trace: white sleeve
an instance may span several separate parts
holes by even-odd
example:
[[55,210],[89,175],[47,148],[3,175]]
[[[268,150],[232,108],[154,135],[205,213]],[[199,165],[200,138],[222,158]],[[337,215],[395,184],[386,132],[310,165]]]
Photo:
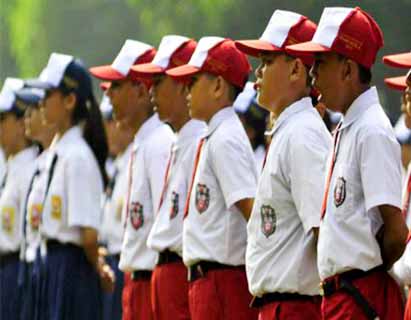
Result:
[[324,130],[324,132],[311,128],[307,130],[301,130],[292,136],[289,141],[291,150],[289,156],[291,188],[291,193],[305,232],[309,232],[313,227],[319,227],[321,211],[322,199],[324,194],[326,167],[327,157],[331,149],[331,139]]
[[386,132],[381,131],[377,131],[370,129],[361,140],[359,154],[359,162],[361,166],[361,176],[362,186],[364,193],[365,203],[367,211],[375,207],[382,205],[391,205],[401,209],[401,185],[402,181],[401,160],[401,150],[399,145],[395,138],[388,136]]
[[89,227],[98,230],[101,222],[101,198],[103,191],[102,180],[99,169],[95,160],[85,156],[80,156],[70,159],[67,165],[67,177],[68,182],[67,189],[67,198],[68,226]]
[[231,138],[218,141],[212,148],[212,167],[219,183],[224,197],[227,208],[231,207],[237,202],[243,199],[255,197],[257,186],[257,171],[254,157],[251,148],[248,144],[248,140],[244,141],[240,140],[242,138],[230,137]]

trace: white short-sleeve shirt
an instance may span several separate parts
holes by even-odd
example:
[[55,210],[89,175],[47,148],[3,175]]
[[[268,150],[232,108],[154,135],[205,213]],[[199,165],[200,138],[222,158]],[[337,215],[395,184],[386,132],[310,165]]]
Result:
[[245,251],[247,239],[246,221],[239,209],[235,206],[236,202],[248,198],[254,198],[256,192],[258,175],[253,152],[249,140],[239,119],[232,107],[226,107],[215,114],[209,122],[207,131],[191,192],[188,216],[184,219],[183,234],[183,260],[188,267],[202,260],[237,266],[245,264]]
[[132,142],[124,152],[117,157],[114,162],[115,169],[114,170],[115,182],[112,190],[111,191],[111,195],[105,195],[106,197],[104,204],[103,210],[102,237],[107,246],[108,253],[112,255],[119,254],[121,249],[124,231],[124,226],[125,220],[122,214],[127,191],[128,181],[127,176],[128,166],[133,145]]
[[25,206],[29,185],[34,172],[34,162],[37,156],[37,148],[33,147],[29,147],[21,151],[7,160],[7,174],[4,188],[0,197],[0,254],[5,254],[19,251],[21,245],[23,230],[23,223]]
[[206,129],[206,123],[194,119],[189,121],[182,127],[177,136],[177,140],[173,148],[166,188],[163,201],[147,241],[147,245],[151,248],[159,252],[163,251],[167,249],[182,255],[182,236],[184,211],[187,195],[191,180],[197,147],[201,136],[204,136]]
[[43,182],[47,183],[49,173],[54,156],[57,155],[53,174],[44,204],[40,231],[46,239],[51,239],[56,240],[62,243],[71,243],[81,246],[81,227],[88,227],[99,231],[101,219],[101,199],[103,191],[103,182],[97,161],[91,149],[83,137],[82,129],[78,126],[74,126],[67,131],[59,140],[55,139],[50,147],[50,151],[48,157],[46,167],[48,172],[47,177]]
[[122,245],[121,256],[119,264],[120,269],[124,271],[147,270],[152,270],[156,263],[158,256],[157,252],[147,247],[146,241],[154,221],[162,190],[167,163],[175,137],[170,127],[160,121],[157,114],[155,114],[147,120],[138,131],[135,138],[131,157],[132,161],[131,175],[131,184],[128,188],[127,200],[123,208],[126,219],[124,236]]
[[246,268],[250,291],[253,295],[260,296],[266,293],[278,292],[297,293],[307,295],[318,295],[320,282],[316,263],[316,243],[312,228],[318,228],[320,221],[320,211],[324,187],[326,160],[331,148],[331,136],[316,109],[312,106],[311,99],[307,97],[295,102],[283,111],[276,122],[272,132],[272,140],[264,169],[260,178],[253,210],[248,225],[248,241],[246,255]]
[[41,219],[47,176],[46,163],[48,156],[48,149],[45,149],[38,157],[35,161],[35,176],[31,179],[33,179],[32,187],[27,199],[27,204],[25,216],[26,216],[26,261],[32,262],[35,258],[37,250],[40,244],[40,238],[39,227]]
[[382,264],[382,259],[379,245],[376,239],[376,234],[384,223],[377,206],[384,205],[390,205],[401,209],[401,151],[389,120],[380,104],[376,88],[372,87],[359,96],[352,104],[345,115],[340,131],[340,139],[337,156],[328,194],[326,214],[321,222],[318,247],[318,268],[322,279],[353,269],[358,269],[366,271]]

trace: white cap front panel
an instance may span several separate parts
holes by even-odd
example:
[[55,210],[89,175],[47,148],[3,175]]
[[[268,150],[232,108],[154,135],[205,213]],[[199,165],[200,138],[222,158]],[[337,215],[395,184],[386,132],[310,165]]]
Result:
[[188,64],[195,67],[201,68],[206,60],[208,55],[209,51],[220,43],[225,40],[224,38],[220,37],[205,37],[201,38]]
[[127,76],[131,68],[139,57],[149,50],[153,48],[153,47],[149,45],[139,41],[131,40],[126,40],[122,48],[116,58],[112,64],[112,68],[119,72],[124,76]]
[[335,7],[337,8],[325,8],[320,19],[320,21],[312,41],[330,48],[335,40],[339,32],[341,24],[342,24],[353,10],[352,8]]
[[12,108],[15,101],[16,95],[15,97],[15,92],[20,89],[24,87],[24,81],[20,79],[14,78],[7,78],[4,83],[3,87],[0,93],[0,111],[7,111],[11,109]]
[[295,25],[301,20],[302,16],[298,14],[293,12],[280,10],[276,10],[273,14],[265,30],[260,39],[261,40],[269,42],[275,46],[281,48],[286,40],[288,36],[290,29]]
[[152,62],[154,64],[162,68],[166,68],[169,64],[171,56],[173,55],[176,50],[180,48],[183,44],[190,40],[189,38],[181,36],[175,35],[170,35],[162,38],[159,48]]
[[44,82],[55,87],[59,86],[64,75],[64,73],[67,67],[73,60],[73,56],[62,54],[56,53],[52,53],[50,57],[47,65],[45,69],[41,73],[39,79]]

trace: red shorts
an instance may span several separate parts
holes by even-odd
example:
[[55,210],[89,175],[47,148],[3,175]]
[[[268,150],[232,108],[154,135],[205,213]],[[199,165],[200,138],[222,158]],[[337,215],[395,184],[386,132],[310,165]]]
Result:
[[307,301],[303,300],[291,301],[287,301],[275,302],[267,304],[263,306],[259,309],[259,320],[321,320],[321,300],[319,297],[318,300]]
[[151,281],[151,298],[153,306],[154,319],[159,320],[166,320],[170,319],[177,320],[189,320],[190,318],[188,300],[188,292],[187,269],[182,262],[176,262],[159,265],[155,267]]
[[[361,293],[377,313],[381,320],[402,320],[404,315],[402,296],[399,288],[397,284],[386,271],[376,271],[364,277],[352,281],[352,283]],[[323,319],[332,320],[368,320],[360,306],[354,300],[351,296],[344,291],[340,290],[330,296],[323,298],[322,307],[322,313]]]
[[194,320],[256,320],[258,317],[258,310],[249,307],[253,296],[248,292],[248,288],[245,271],[241,269],[224,269],[222,270],[213,270],[206,273],[205,277],[195,280],[189,284],[189,303],[191,319]]
[[123,314],[122,317],[123,320],[152,320],[153,318],[151,300],[151,280],[132,280],[129,273],[125,273],[125,282],[123,290],[122,299]]

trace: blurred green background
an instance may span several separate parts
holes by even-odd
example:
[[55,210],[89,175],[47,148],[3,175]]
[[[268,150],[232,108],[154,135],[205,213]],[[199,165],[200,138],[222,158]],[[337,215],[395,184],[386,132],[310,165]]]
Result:
[[156,46],[164,34],[178,34],[198,38],[205,35],[226,36],[234,39],[255,38],[260,36],[272,13],[276,9],[292,10],[305,15],[317,23],[324,6],[360,6],[371,14],[381,26],[385,36],[385,46],[379,55],[374,71],[374,83],[379,87],[381,99],[391,119],[395,121],[399,114],[399,93],[386,88],[382,80],[386,76],[405,74],[407,70],[395,70],[382,65],[381,58],[384,54],[410,51],[409,37],[411,30],[410,16],[411,8],[411,0],[320,1],[316,0],[0,0],[0,83],[8,76],[32,77],[38,74],[47,61],[49,55],[52,51],[75,55],[82,58],[88,66],[111,63],[126,38],[144,41]]

